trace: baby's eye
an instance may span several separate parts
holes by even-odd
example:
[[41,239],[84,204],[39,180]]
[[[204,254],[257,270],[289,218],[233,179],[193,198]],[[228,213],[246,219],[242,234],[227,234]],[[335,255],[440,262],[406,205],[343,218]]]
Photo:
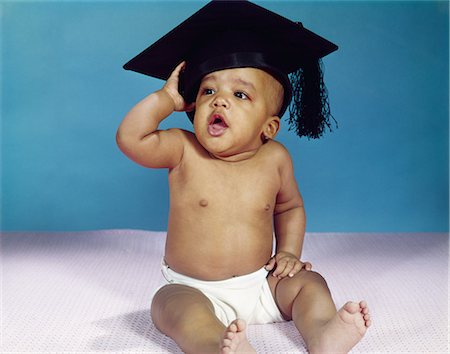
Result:
[[248,99],[249,97],[244,92],[238,91],[234,93],[235,97],[242,99]]
[[210,88],[204,88],[203,90],[203,94],[206,95],[210,95],[214,94],[214,90]]

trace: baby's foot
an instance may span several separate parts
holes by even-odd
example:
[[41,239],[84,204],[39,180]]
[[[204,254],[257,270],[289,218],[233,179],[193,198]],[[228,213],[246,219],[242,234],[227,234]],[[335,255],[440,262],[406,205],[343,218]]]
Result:
[[335,317],[325,324],[321,334],[315,344],[310,346],[310,353],[348,353],[362,338],[366,332],[367,328],[371,325],[369,310],[365,301],[361,301],[359,304],[354,302],[347,302],[337,313]]
[[246,333],[246,324],[243,320],[237,319],[230,324],[226,329],[224,336],[221,343],[221,354],[236,354],[240,353],[244,354],[256,354],[256,352],[253,348],[248,341]]

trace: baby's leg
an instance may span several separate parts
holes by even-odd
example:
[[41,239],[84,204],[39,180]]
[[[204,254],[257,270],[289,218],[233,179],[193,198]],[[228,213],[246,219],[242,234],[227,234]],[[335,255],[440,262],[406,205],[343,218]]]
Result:
[[347,302],[328,323],[322,327],[322,333],[318,336],[313,353],[319,353],[328,352],[332,350],[336,353],[346,353],[361,340],[371,323],[369,312],[367,305],[363,300],[359,304],[354,302]]
[[153,299],[151,311],[153,321],[159,330],[173,339],[186,354],[211,353],[219,353],[225,330],[225,326],[219,321],[215,315],[213,306],[209,299],[202,293],[198,290],[188,286],[172,284],[162,287],[155,295]]
[[310,353],[346,353],[360,341],[370,323],[370,317],[367,306],[364,302],[358,303],[348,303],[337,312],[325,280],[318,273],[303,270],[291,278],[285,278],[281,280],[269,276],[268,281],[280,310],[287,319],[292,319],[305,340]]

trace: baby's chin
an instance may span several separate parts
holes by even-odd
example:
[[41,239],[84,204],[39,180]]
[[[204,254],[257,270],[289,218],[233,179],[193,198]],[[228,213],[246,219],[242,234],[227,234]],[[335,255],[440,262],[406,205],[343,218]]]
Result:
[[209,155],[218,159],[226,159],[234,155],[234,151],[230,151],[231,146],[226,146],[223,141],[219,141],[220,138],[215,138],[209,137],[205,138],[201,135],[196,135],[197,139],[200,144],[209,154]]
[[220,147],[215,144],[203,143],[199,139],[199,142],[212,158],[228,162],[237,162],[247,160],[254,156],[258,152],[259,148],[251,150],[247,149],[239,149],[238,147],[232,146],[225,148],[225,146]]

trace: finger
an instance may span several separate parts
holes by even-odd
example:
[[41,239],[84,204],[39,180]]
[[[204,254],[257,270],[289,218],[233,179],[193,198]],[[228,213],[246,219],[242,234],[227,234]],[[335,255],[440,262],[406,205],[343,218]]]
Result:
[[[286,266],[282,273],[278,276],[281,278],[283,278],[289,276],[294,269],[296,263],[295,260],[289,260],[286,264]],[[292,277],[294,275],[293,273]]]
[[279,277],[283,272],[286,267],[286,262],[277,262],[276,265],[275,270],[274,270],[272,275],[275,277]]
[[304,266],[304,264],[300,262],[296,262],[293,267],[291,271],[290,271],[288,275],[289,277],[293,277],[296,274],[301,271],[301,270]]
[[177,66],[172,73],[171,76],[174,74],[177,74],[175,75],[179,76],[179,74],[183,69],[184,71],[185,65],[186,67],[186,62],[184,61],[177,65]]
[[281,261],[277,263],[277,267],[274,273],[274,275],[275,275],[280,279],[287,276],[292,268],[292,264],[291,266],[290,263],[289,259],[282,259]]
[[272,257],[265,266],[265,269],[269,271],[273,269],[275,265],[275,258]]
[[173,70],[171,74],[167,80],[167,82],[173,82],[177,84],[178,84],[180,73],[184,68],[185,66],[185,62],[183,61]]
[[288,260],[287,258],[281,258],[277,259],[276,257],[276,255],[273,259],[275,263],[275,269],[273,273],[273,276],[278,277],[284,270],[287,264]]
[[310,271],[312,268],[312,264],[309,262],[304,262],[304,266],[305,270]]

